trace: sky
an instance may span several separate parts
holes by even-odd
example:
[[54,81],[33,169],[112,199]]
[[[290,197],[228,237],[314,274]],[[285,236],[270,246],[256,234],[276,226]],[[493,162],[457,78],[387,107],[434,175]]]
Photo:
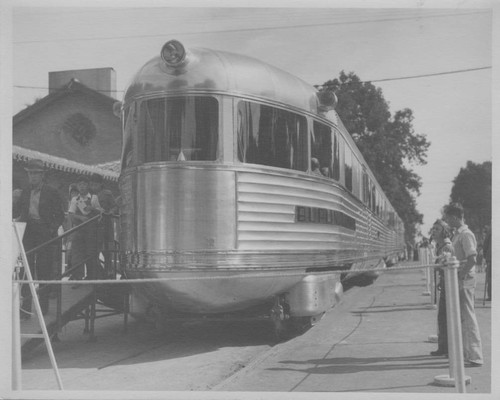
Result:
[[431,143],[426,166],[410,166],[422,179],[421,195],[417,199],[417,210],[425,216],[421,232],[426,236],[434,220],[440,216],[440,210],[449,200],[453,180],[469,160],[478,163],[492,160],[492,3],[487,1],[437,1],[430,8],[425,1],[373,2],[288,2],[287,8],[276,2],[252,2],[256,7],[247,8],[243,2],[229,3],[238,7],[208,7],[225,3],[209,1],[200,6],[178,8],[178,4],[197,5],[192,2],[124,2],[125,6],[106,8],[112,2],[82,2],[14,1],[12,20],[12,114],[17,113],[35,100],[48,95],[48,72],[89,68],[112,67],[116,71],[118,100],[135,72],[147,61],[157,55],[165,41],[176,38],[187,46],[205,47],[238,53],[254,57],[285,70],[312,84],[321,84],[338,76],[341,70],[355,73],[364,81],[370,81],[381,89],[393,115],[398,110],[409,108],[413,111],[415,133],[424,134]]

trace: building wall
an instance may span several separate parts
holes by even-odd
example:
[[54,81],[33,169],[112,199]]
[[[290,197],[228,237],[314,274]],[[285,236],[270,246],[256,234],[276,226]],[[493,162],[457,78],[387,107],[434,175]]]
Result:
[[113,114],[113,101],[101,101],[98,97],[89,95],[79,91],[75,91],[49,104],[41,111],[28,116],[14,126],[13,144],[30,149],[90,165],[108,162],[119,159],[121,152],[121,126],[119,118]]

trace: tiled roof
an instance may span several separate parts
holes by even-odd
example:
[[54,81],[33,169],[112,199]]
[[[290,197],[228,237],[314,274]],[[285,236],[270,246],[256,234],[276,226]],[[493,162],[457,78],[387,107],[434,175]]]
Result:
[[[120,166],[119,161],[115,161],[98,165],[89,165],[80,163],[63,158],[50,155],[44,153],[14,145],[12,153],[13,160],[21,162],[26,162],[32,159],[40,159],[48,169],[58,170],[70,173],[81,174],[86,174],[90,175],[96,173],[102,175],[105,180],[117,181],[119,176],[119,170]],[[114,167],[110,167],[112,164]]]
[[101,169],[110,171],[115,173],[118,175],[119,175],[121,168],[120,164],[120,160],[114,160],[116,161],[112,161],[105,163],[98,164],[95,166]]

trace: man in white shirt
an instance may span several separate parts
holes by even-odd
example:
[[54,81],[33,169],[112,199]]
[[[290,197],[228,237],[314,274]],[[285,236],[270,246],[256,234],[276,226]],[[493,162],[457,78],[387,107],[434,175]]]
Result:
[[444,211],[444,215],[446,222],[457,231],[452,239],[454,251],[456,257],[460,263],[458,271],[460,312],[461,318],[464,358],[468,366],[474,367],[483,365],[482,345],[477,321],[474,308],[475,274],[475,268],[477,252],[477,245],[475,237],[464,222],[464,211],[462,206],[457,203],[453,203],[445,207]]
[[[84,278],[84,265],[86,265],[88,279],[97,279],[98,275],[98,255],[97,220],[96,220],[75,231],[72,241],[72,270],[71,279],[78,280]],[[86,175],[81,175],[76,182],[79,193],[79,195],[71,199],[68,213],[72,221],[73,226],[79,225],[92,218],[98,215],[102,212],[97,196],[93,195],[89,192],[89,179]]]

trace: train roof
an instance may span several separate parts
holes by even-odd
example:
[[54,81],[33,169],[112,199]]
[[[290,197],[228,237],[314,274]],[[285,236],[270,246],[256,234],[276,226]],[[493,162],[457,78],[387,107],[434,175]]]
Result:
[[204,93],[210,92],[244,96],[286,105],[308,112],[317,114],[319,104],[315,88],[299,78],[287,72],[256,59],[250,57],[222,51],[195,47],[187,49],[187,56],[185,65],[181,68],[172,69],[167,66],[160,56],[155,57],[145,64],[135,75],[124,96],[125,105],[134,99],[156,94],[174,94],[178,92],[183,94],[187,91],[193,93],[199,92]]

